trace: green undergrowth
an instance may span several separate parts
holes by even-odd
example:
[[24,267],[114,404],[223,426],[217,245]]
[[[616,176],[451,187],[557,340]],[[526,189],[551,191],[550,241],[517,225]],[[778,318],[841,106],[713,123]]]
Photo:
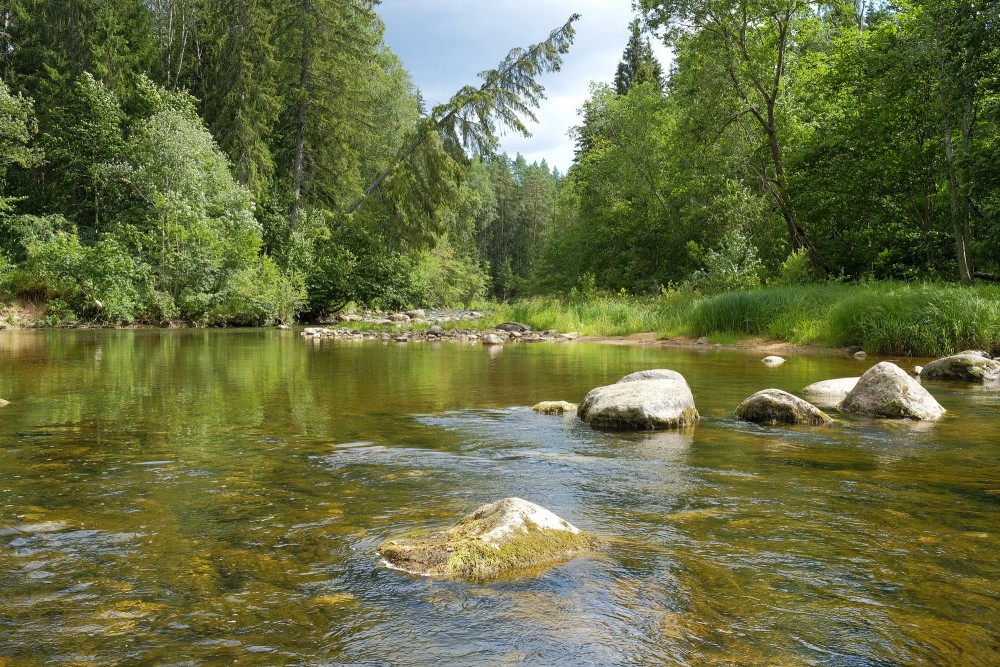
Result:
[[664,338],[679,336],[708,336],[713,343],[729,344],[748,338],[759,337],[796,343],[833,347],[857,345],[871,353],[922,356],[939,356],[965,349],[981,349],[1000,353],[1000,285],[963,286],[943,283],[921,283],[875,282],[856,284],[827,283],[815,285],[771,287],[706,296],[688,292],[674,292],[655,298],[609,295],[570,299],[539,297],[498,305],[482,325],[492,325],[505,321],[523,322],[538,330],[551,329],[593,336],[613,336],[653,332]]

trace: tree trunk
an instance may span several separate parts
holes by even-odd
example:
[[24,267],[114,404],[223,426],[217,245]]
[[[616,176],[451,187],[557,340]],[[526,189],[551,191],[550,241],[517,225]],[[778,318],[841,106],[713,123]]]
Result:
[[305,140],[308,105],[308,93],[310,82],[311,52],[311,32],[310,25],[312,9],[311,0],[305,0],[303,4],[304,19],[303,23],[301,68],[300,81],[300,93],[301,97],[298,108],[296,138],[293,169],[293,201],[290,219],[292,231],[298,226],[304,176]]
[[971,258],[970,239],[970,226],[964,214],[960,199],[955,164],[955,150],[952,129],[946,120],[944,130],[947,167],[950,210],[956,244],[956,253],[959,272],[962,282],[970,284],[973,280],[973,267]]

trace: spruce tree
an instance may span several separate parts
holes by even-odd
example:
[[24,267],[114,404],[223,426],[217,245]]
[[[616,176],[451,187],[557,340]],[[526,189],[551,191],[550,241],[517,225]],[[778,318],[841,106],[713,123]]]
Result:
[[618,95],[626,95],[632,87],[638,84],[652,82],[662,91],[664,84],[662,67],[653,53],[651,45],[648,39],[642,40],[639,22],[636,18],[630,25],[630,38],[617,69],[614,81],[615,88]]

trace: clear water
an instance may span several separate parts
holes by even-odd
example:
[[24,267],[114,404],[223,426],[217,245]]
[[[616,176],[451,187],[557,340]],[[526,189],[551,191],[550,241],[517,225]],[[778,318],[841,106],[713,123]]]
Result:
[[[797,356],[775,370],[762,366],[759,354],[587,344],[509,345],[499,351],[460,344],[311,343],[287,331],[0,331],[0,396],[12,402],[0,410],[0,665],[826,665],[831,666],[1000,665],[1000,389],[938,383],[926,385],[950,413],[935,425],[844,418],[828,428],[760,428],[729,417],[739,401],[760,388],[777,387],[795,392],[813,381],[859,374],[877,361],[827,355]],[[479,505],[510,495],[522,496],[607,539],[607,550],[526,577],[474,583],[418,578],[385,568],[375,556],[378,543],[404,530],[448,525]],[[687,376],[703,419],[693,434],[618,434],[591,430],[571,417],[536,416],[528,407],[539,400],[580,400],[587,391],[637,369],[671,367]]]

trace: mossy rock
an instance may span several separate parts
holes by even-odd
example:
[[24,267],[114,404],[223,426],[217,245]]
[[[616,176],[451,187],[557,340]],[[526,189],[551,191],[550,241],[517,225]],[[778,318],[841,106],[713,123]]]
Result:
[[543,401],[533,406],[532,411],[548,415],[560,415],[568,413],[575,413],[579,405],[565,401]]
[[976,351],[969,351],[935,360],[927,364],[920,372],[921,379],[984,383],[1000,381],[1000,362],[989,358]]
[[390,566],[418,575],[477,579],[520,572],[566,560],[598,547],[601,541],[595,536],[579,529],[544,508],[519,498],[507,498],[481,507],[446,531],[433,531],[387,541],[380,546],[379,554]]
[[772,425],[823,425],[831,423],[832,419],[825,413],[808,402],[784,391],[776,389],[766,389],[756,393],[743,401],[737,409],[735,415],[741,420],[759,424]]
[[891,362],[882,362],[872,367],[862,375],[856,385],[838,407],[840,411],[880,418],[925,420],[939,418],[945,414],[945,409],[919,383],[900,368]]

